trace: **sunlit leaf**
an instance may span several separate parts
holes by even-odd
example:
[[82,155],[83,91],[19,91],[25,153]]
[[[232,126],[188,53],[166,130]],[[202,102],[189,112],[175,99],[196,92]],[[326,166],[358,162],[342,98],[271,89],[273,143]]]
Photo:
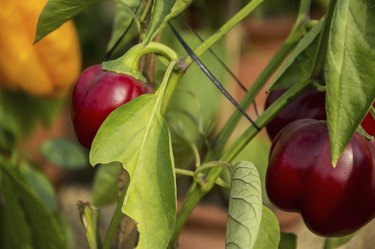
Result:
[[160,113],[166,85],[166,81],[155,94],[146,94],[140,96],[112,112],[100,128],[94,140],[90,155],[90,161],[93,165],[109,163],[115,161],[121,162],[123,167],[129,174],[130,180],[122,211],[137,223],[137,227],[140,234],[140,239],[137,248],[145,249],[152,248],[167,248],[168,244],[173,232],[176,215],[176,194],[175,177],[171,144],[169,132],[165,120]]

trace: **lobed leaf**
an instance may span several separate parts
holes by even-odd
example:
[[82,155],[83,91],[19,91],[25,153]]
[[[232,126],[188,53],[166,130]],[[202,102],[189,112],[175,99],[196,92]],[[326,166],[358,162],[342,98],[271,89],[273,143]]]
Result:
[[163,84],[155,94],[145,94],[120,107],[111,113],[100,128],[94,140],[90,156],[90,161],[93,165],[110,163],[114,161],[121,162],[124,169],[129,173],[130,179],[129,185],[123,205],[123,212],[136,222],[140,236],[137,248],[141,249],[150,248],[167,248],[174,229],[176,214],[176,192],[174,166],[169,132],[165,121],[160,112],[166,84]]
[[331,148],[332,162],[334,166],[336,164],[342,152],[371,106],[375,97],[375,85],[373,81],[375,77],[375,24],[375,8],[374,1],[354,0],[344,0],[338,1],[332,20],[325,64],[326,64],[326,70],[325,75],[327,83],[326,104],[327,102],[327,117]]

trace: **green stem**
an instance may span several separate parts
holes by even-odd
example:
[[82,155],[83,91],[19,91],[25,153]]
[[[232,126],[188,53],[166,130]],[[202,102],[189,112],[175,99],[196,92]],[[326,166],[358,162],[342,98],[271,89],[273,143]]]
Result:
[[126,73],[141,81],[145,82],[146,80],[139,70],[139,63],[141,58],[145,55],[153,53],[153,54],[160,55],[170,61],[178,61],[178,55],[174,50],[163,44],[155,42],[151,42],[145,46],[145,44],[141,43],[134,46],[129,50],[125,54],[119,58],[113,61],[108,61],[103,63],[103,69],[109,70],[117,72]]
[[[255,97],[270,77],[286,58],[286,57],[298,43],[305,32],[305,25],[309,19],[308,15],[310,8],[311,0],[302,0],[297,19],[292,31],[282,46],[271,60],[268,65],[258,77],[244,98],[241,103],[243,107],[247,108],[253,101]],[[199,202],[212,188],[219,178],[225,168],[223,167],[213,167],[206,177],[210,184],[204,188],[195,182],[191,185],[182,207],[177,217],[175,230],[171,241],[172,245],[176,242],[184,224],[194,208]],[[205,52],[226,33],[251,12],[261,1],[253,1],[248,4],[217,32],[198,47],[195,52],[198,57]],[[288,91],[265,112],[261,115],[257,121],[258,126],[263,127],[287,105],[288,103],[305,89],[307,84],[307,79],[303,79],[301,84],[297,84]],[[213,158],[217,158],[219,154],[228,140],[234,128],[237,124],[241,116],[237,111],[231,117],[224,128],[215,141],[221,148],[215,150],[207,156],[205,162]],[[233,144],[231,148],[221,157],[220,161],[231,161],[259,131],[252,125],[244,134],[244,136],[240,136],[239,141]],[[187,58],[185,63],[189,66],[192,62],[191,58]]]
[[[265,0],[252,0],[238,12],[227,22],[214,34],[204,41],[194,52],[198,57],[205,53],[208,50],[219,40],[234,27],[250,14],[256,7],[264,1]],[[193,62],[191,57],[187,57],[185,61],[186,65],[188,66]]]
[[[306,77],[294,85],[284,94],[276,101],[261,115],[259,117],[256,121],[257,126],[262,129],[289,103],[304,91],[309,85],[309,79],[310,78]],[[239,137],[223,154],[220,159],[222,161],[232,161],[242,150],[259,132],[258,128],[251,126],[242,133]]]
[[[206,176],[207,182],[211,183],[204,187],[203,187],[196,183],[193,183],[186,197],[180,212],[177,217],[176,227],[172,242],[173,241],[177,240],[179,234],[182,229],[183,224],[184,224],[192,211],[195,205],[211,190],[215,183],[225,169],[225,167],[214,167]],[[257,125],[262,128],[269,122],[289,103],[305,90],[308,86],[309,79],[306,77],[292,87],[284,94],[257,119]],[[250,126],[233,144],[224,154],[220,159],[220,161],[231,162],[246,145],[252,139],[260,132],[254,126]]]
[[102,249],[110,249],[112,245],[114,237],[116,236],[121,220],[122,216],[122,208],[127,191],[128,186],[130,181],[126,181],[126,184],[118,202],[114,213],[110,224],[106,234]]
[[153,1],[148,0],[145,7],[141,17],[140,20],[140,22],[144,22],[150,9],[152,5],[151,5]]
[[177,168],[175,168],[175,173],[180,175],[189,176],[193,177],[195,174],[195,172],[188,170]]
[[143,43],[137,45],[132,47],[122,58],[122,60],[123,64],[132,68],[138,70],[139,62],[140,60],[144,55],[153,53],[159,55],[161,55],[171,61],[176,61],[178,60],[178,56],[176,52],[174,50],[163,44],[155,42],[151,42],[145,46],[144,45]]
[[168,67],[164,77],[167,77],[166,80],[169,80],[167,87],[164,94],[163,101],[162,105],[161,110],[162,115],[164,115],[166,112],[168,108],[169,103],[177,84],[182,76],[182,74],[181,72],[175,73],[177,72],[173,72],[173,69],[176,64],[177,61],[173,61],[175,60],[171,61]]
[[[243,108],[247,109],[254,100],[257,95],[273,74],[285,59],[289,53],[293,50],[305,33],[305,25],[308,23],[311,0],[302,0],[299,9],[297,18],[291,32],[283,44],[270,61],[264,70],[260,74],[245,95],[240,103]],[[240,112],[235,111],[226,123],[221,131],[214,140],[213,148],[205,160],[209,160],[217,158],[221,153],[224,147],[227,143],[234,130],[242,116]]]
[[201,200],[212,188],[215,184],[221,173],[226,167],[215,167],[210,171],[210,175],[206,177],[205,187],[196,182],[193,182],[188,193],[187,194],[183,204],[182,208],[178,214],[175,229],[171,241],[170,248],[174,248],[173,246],[177,241],[186,221],[195,207]]

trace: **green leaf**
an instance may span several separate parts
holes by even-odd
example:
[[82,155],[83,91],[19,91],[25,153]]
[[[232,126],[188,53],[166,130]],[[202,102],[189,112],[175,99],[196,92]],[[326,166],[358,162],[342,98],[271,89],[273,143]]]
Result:
[[92,197],[94,206],[100,207],[114,203],[118,198],[118,192],[119,176],[121,168],[121,165],[117,163],[113,163],[110,165],[103,165],[96,171],[93,184],[93,193]]
[[[130,10],[135,12],[139,4],[140,0],[123,0],[117,3],[116,6],[115,18],[114,18],[111,37],[109,42],[107,46],[107,50],[113,49],[111,48],[116,44],[123,34],[126,29],[129,29],[126,34],[121,40],[121,44],[125,44],[129,41],[134,38],[134,36],[139,32],[134,24],[130,27],[128,27],[131,23],[131,22],[135,15],[128,14]],[[124,7],[125,3],[128,7]]]
[[175,175],[170,137],[166,122],[160,113],[167,81],[163,83],[156,93],[142,95],[113,111],[104,122],[94,140],[90,155],[90,161],[93,165],[110,163],[114,161],[121,162],[123,167],[129,173],[130,179],[128,190],[123,205],[123,212],[135,221],[140,235],[139,243],[137,248],[141,249],[156,248],[167,248],[170,239],[174,228],[176,216],[176,196]]
[[335,238],[326,238],[325,241],[324,245],[324,249],[334,249],[346,244],[347,243],[350,241],[353,236],[354,235],[349,235],[347,236]]
[[273,81],[269,89],[272,90],[288,88],[292,86],[296,83],[300,81],[300,79],[308,77],[311,72],[312,65],[315,51],[319,40],[319,36],[322,29],[323,23],[323,18],[303,37],[295,48],[289,56],[284,65],[279,70],[277,75]]
[[280,229],[279,224],[277,219],[271,210],[265,206],[263,206],[262,217],[260,228],[256,242],[253,248],[256,249],[277,249],[279,244],[280,238]]
[[295,234],[289,233],[281,233],[280,241],[278,249],[296,249],[297,247],[297,238]]
[[4,169],[2,165],[0,165],[0,239],[0,248],[5,249],[11,249],[15,248],[26,249],[32,249],[32,241],[30,228],[29,228],[27,223],[27,219],[14,191],[11,180],[4,173]]
[[49,0],[43,10],[40,16],[38,21],[36,37],[35,38],[35,42],[37,42],[47,35],[78,14],[91,5],[92,5],[101,0]]
[[252,163],[243,161],[238,163],[233,167],[229,208],[226,239],[226,248],[253,248],[258,234],[262,216],[262,201],[260,177],[256,168]]
[[40,172],[23,162],[20,167],[20,172],[27,182],[30,187],[30,191],[34,193],[52,213],[56,212],[58,207],[57,200],[54,190],[51,184],[46,176]]
[[233,161],[235,163],[241,161],[249,161],[253,162],[257,169],[259,173],[261,181],[262,187],[262,199],[265,206],[270,204],[265,187],[266,173],[268,165],[268,160],[270,149],[270,143],[265,139],[257,135],[252,141],[247,144],[245,148],[241,151]]
[[149,43],[165,26],[169,20],[175,17],[191,4],[192,0],[155,0],[152,9],[152,15],[149,27],[145,37],[145,44]]
[[375,31],[375,14],[373,1],[341,0],[337,4],[332,20],[325,64],[327,69],[325,74],[327,82],[327,89],[326,98],[328,127],[329,131],[331,148],[332,162],[335,166],[342,152],[362,120],[365,116],[373,102],[375,97],[375,86],[374,82],[375,74],[375,39],[374,35]]
[[[64,249],[64,244],[62,232],[54,215],[50,211],[39,199],[35,194],[31,192],[29,187],[24,182],[21,176],[16,172],[11,167],[2,167],[3,171],[3,180],[7,181],[12,191],[12,193],[17,199],[18,204],[12,203],[14,206],[10,207],[6,205],[10,205],[5,201],[5,206],[8,208],[18,208],[15,206],[19,205],[28,224],[17,224],[24,226],[29,227],[31,236],[31,244],[34,248],[57,249]],[[18,243],[17,241],[13,241],[10,243]],[[15,218],[13,215],[9,217]],[[18,248],[17,246],[12,248]],[[19,213],[17,214],[23,216]]]
[[44,142],[41,146],[41,151],[44,156],[51,162],[62,168],[69,169],[71,170],[84,168],[88,165],[87,152],[78,144],[63,138],[53,138],[55,139],[50,139]]

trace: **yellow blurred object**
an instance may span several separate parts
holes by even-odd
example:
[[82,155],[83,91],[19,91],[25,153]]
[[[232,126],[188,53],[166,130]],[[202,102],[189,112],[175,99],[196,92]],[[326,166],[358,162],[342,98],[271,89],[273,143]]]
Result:
[[32,95],[54,97],[61,96],[77,79],[81,70],[81,57],[79,43],[76,31],[73,22],[69,21],[45,37],[37,43],[33,44],[35,36],[38,18],[47,1],[45,0],[0,0],[0,26],[0,87],[23,90]]

